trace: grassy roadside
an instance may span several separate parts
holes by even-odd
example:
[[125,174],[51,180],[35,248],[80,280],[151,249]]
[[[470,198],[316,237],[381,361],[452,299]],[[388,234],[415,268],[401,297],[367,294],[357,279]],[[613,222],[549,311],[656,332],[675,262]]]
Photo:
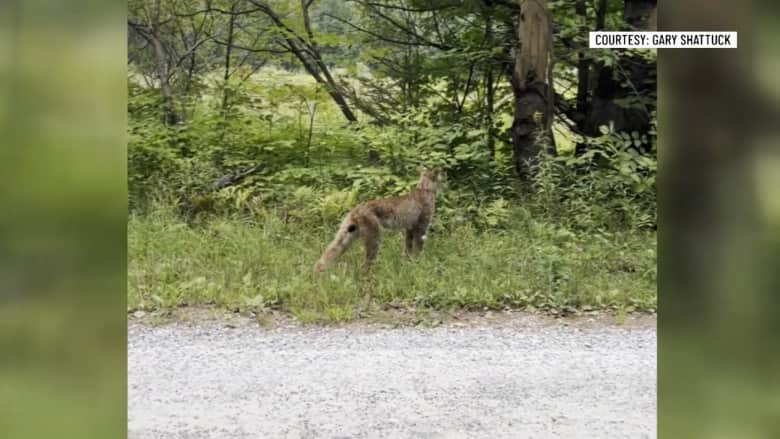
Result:
[[656,234],[647,232],[577,232],[532,220],[520,221],[501,231],[480,233],[468,226],[432,234],[422,255],[412,261],[402,257],[402,241],[399,233],[387,234],[377,263],[369,275],[359,270],[363,249],[354,247],[318,282],[309,276],[312,265],[332,235],[332,231],[285,223],[271,215],[258,222],[237,218],[216,218],[195,227],[188,226],[166,209],[158,209],[144,216],[131,216],[128,226],[128,306],[130,310],[154,310],[189,305],[210,305],[240,311],[279,310],[292,313],[299,321],[335,322],[351,320],[373,310],[388,306],[407,306],[440,310],[453,309],[497,309],[508,308],[549,311],[556,313],[583,310],[606,310],[618,312],[653,311],[656,307]]

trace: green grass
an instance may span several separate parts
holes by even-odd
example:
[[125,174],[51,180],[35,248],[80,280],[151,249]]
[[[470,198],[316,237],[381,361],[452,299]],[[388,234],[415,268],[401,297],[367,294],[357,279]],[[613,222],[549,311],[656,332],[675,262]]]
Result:
[[518,221],[501,230],[479,232],[468,226],[431,233],[422,254],[411,260],[403,256],[401,233],[387,233],[376,264],[369,273],[362,270],[362,245],[356,244],[319,280],[312,279],[311,268],[335,230],[299,224],[286,224],[271,214],[260,220],[241,218],[213,218],[193,227],[184,223],[166,209],[158,208],[143,216],[130,216],[128,232],[129,247],[128,308],[152,310],[187,305],[213,305],[240,311],[260,311],[270,308],[284,310],[304,322],[343,321],[354,319],[388,304],[437,309],[498,309],[506,307],[568,313],[576,310],[653,311],[656,307],[656,235],[650,232],[581,232],[531,220]]

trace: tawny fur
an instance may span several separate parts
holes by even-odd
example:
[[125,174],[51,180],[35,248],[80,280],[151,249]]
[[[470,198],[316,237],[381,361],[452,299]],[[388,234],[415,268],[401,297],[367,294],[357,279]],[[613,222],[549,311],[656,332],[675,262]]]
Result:
[[434,214],[436,193],[440,182],[439,171],[424,169],[416,186],[406,195],[369,201],[358,205],[349,212],[342,221],[335,236],[315,265],[314,270],[315,275],[321,273],[337,258],[346,251],[356,239],[363,238],[365,245],[366,264],[370,264],[376,258],[382,238],[383,230],[406,230],[405,253],[409,255],[421,251]]

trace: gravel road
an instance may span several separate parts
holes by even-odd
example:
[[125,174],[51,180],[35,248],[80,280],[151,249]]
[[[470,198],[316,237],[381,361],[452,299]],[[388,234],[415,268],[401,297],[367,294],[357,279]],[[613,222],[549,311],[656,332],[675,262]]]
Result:
[[616,438],[656,438],[656,332],[654,328],[624,329],[612,326],[593,328],[540,325],[525,327],[458,327],[382,329],[367,327],[279,327],[267,329],[251,326],[231,328],[215,323],[169,325],[158,327],[130,322],[128,346],[128,406],[129,438]]

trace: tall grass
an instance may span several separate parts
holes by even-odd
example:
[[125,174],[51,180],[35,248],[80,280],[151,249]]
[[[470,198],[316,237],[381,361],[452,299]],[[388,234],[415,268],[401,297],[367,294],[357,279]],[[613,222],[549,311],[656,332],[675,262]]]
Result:
[[236,310],[280,309],[310,320],[347,320],[389,304],[446,309],[457,307],[467,309],[530,308],[564,312],[582,309],[629,311],[648,311],[656,309],[656,257],[654,232],[580,232],[547,222],[538,222],[521,215],[501,230],[479,232],[467,224],[434,229],[422,254],[412,260],[403,256],[400,233],[386,233],[377,263],[367,272],[362,266],[362,245],[356,244],[319,280],[311,278],[311,268],[336,229],[304,227],[269,213],[252,217],[211,217],[196,225],[187,225],[168,206],[157,204],[142,216],[134,215],[129,218],[129,308],[134,309],[155,309],[189,305],[215,305]]

